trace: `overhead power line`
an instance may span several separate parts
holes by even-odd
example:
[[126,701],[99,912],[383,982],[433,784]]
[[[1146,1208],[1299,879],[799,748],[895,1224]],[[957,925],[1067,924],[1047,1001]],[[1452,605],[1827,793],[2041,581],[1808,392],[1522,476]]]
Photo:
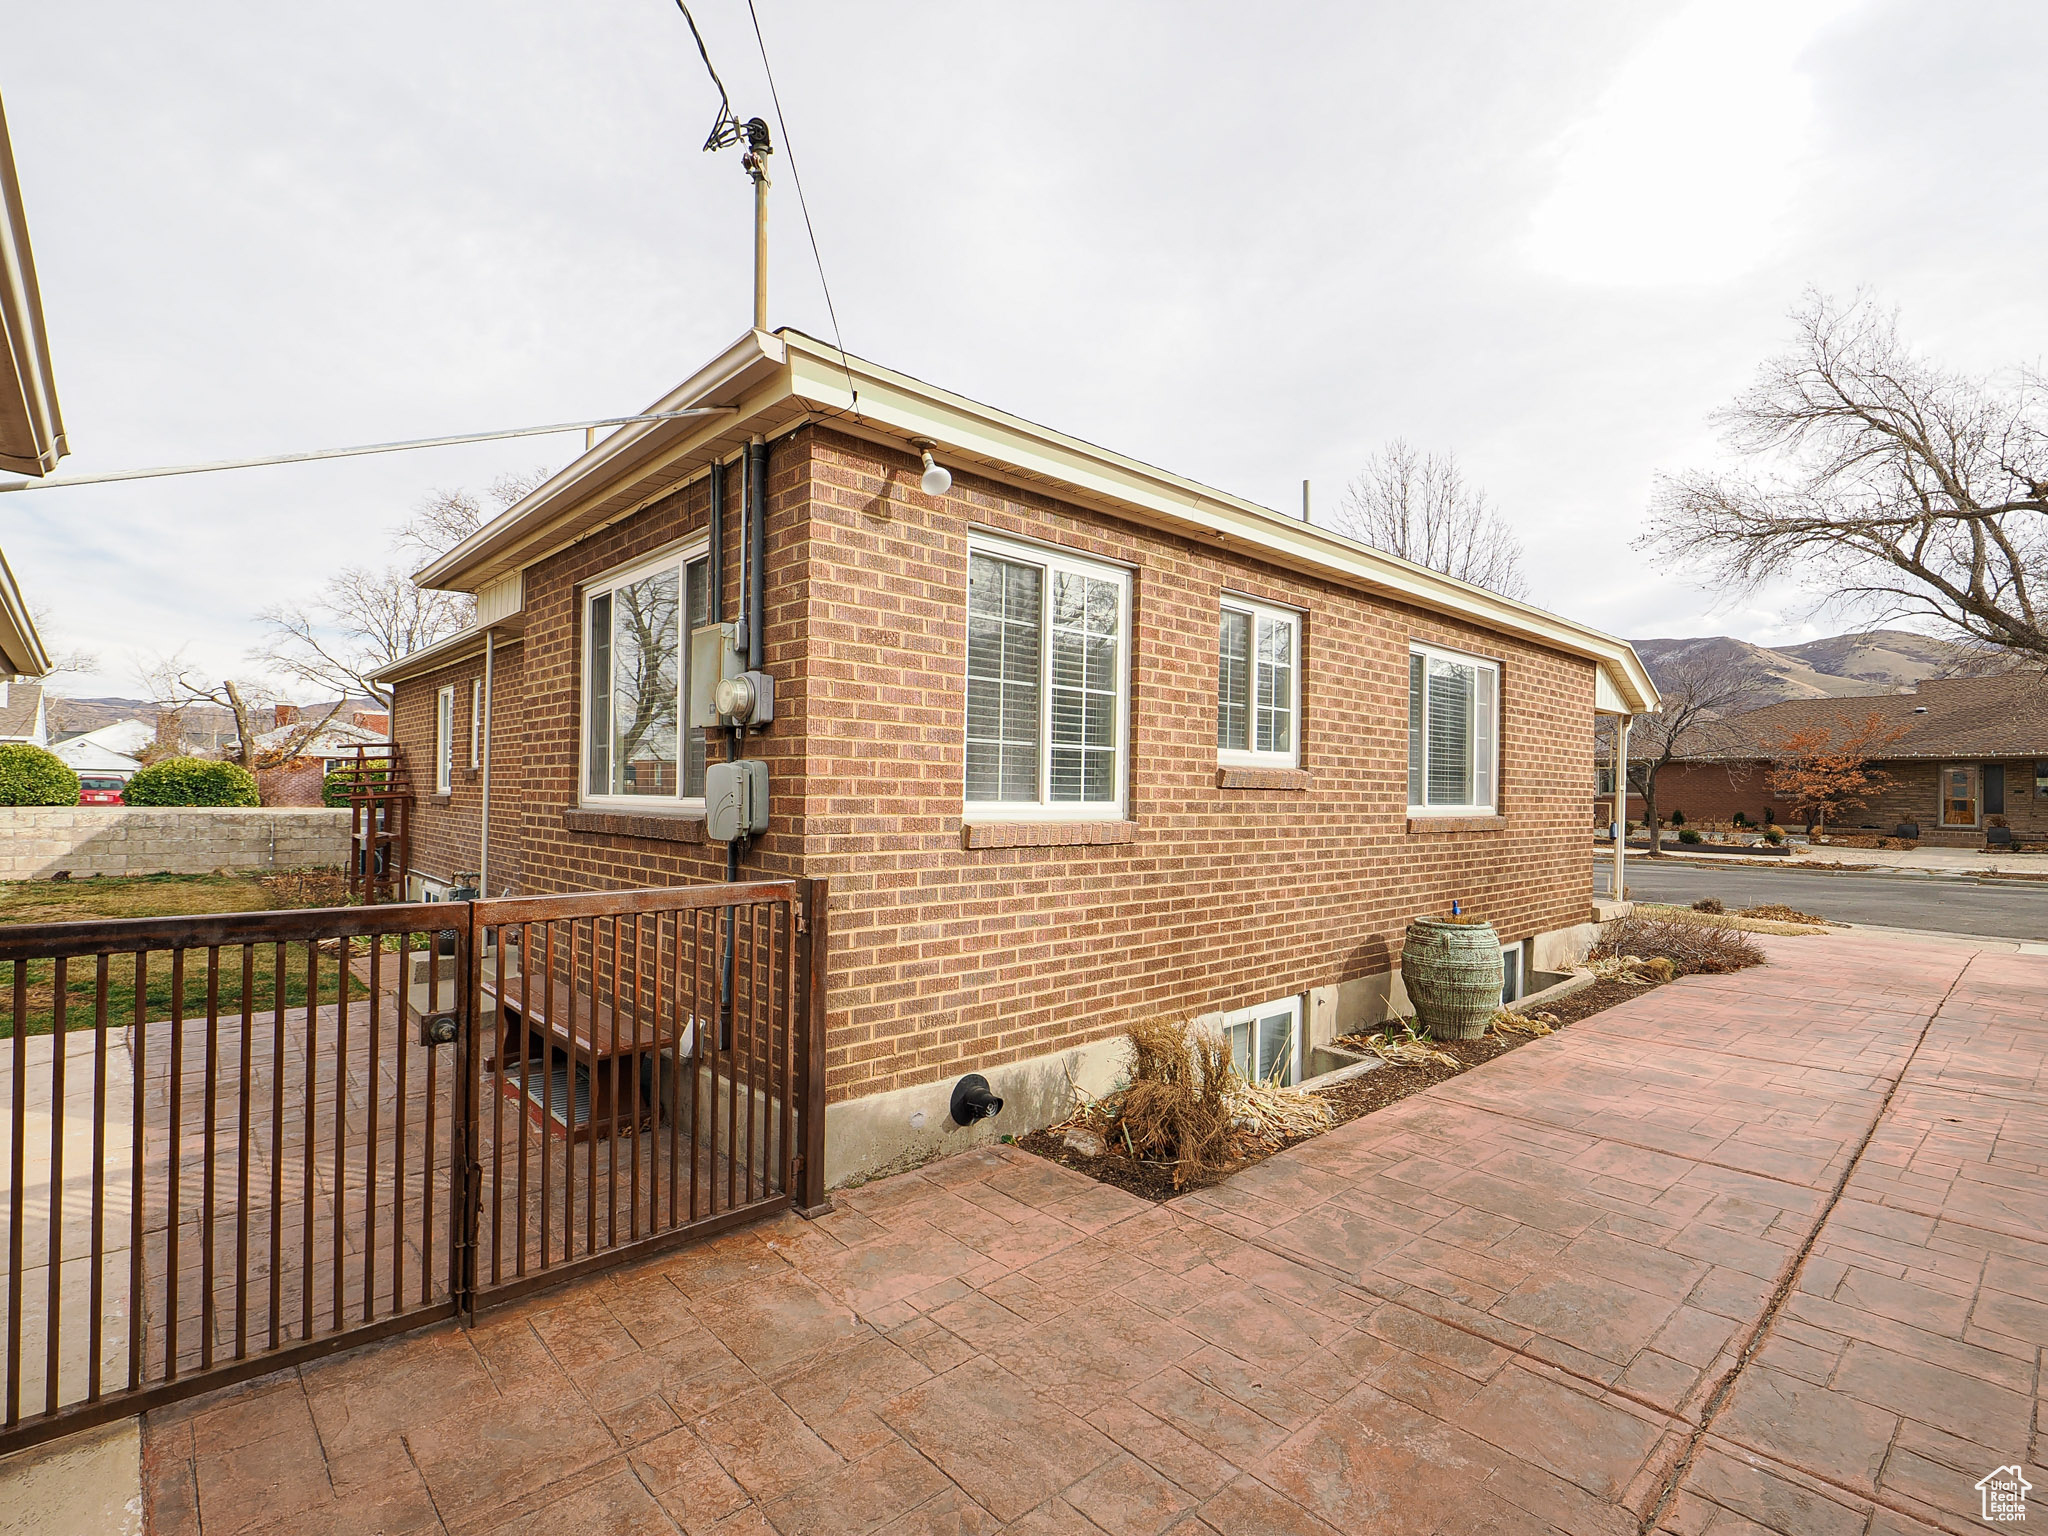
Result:
[[406,451],[553,434],[649,422],[734,414],[731,407],[702,407],[670,412],[650,413],[518,428],[238,459],[80,475],[0,481],[0,493],[43,490],[63,487],[171,477]]
[[842,368],[846,372],[854,415],[859,413],[858,398],[842,338],[834,304],[794,153],[793,145],[779,100],[779,94],[767,52],[754,0],[748,0],[749,12],[770,91],[784,153],[788,159],[808,237],[833,330],[835,345],[841,354]]

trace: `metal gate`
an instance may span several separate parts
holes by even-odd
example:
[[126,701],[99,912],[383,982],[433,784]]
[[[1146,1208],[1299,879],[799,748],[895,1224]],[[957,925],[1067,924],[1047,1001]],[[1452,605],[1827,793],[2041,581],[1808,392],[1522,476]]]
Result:
[[443,1319],[780,1210],[823,1204],[822,882],[765,881],[642,891],[0,928],[0,1166],[5,1179],[5,1377],[0,1452]]

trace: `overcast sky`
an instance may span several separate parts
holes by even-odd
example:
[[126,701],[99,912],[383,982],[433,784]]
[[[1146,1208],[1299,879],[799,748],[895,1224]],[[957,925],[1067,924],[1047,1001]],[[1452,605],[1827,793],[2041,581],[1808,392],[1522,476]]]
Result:
[[[2040,359],[2048,326],[2048,185],[2037,93],[2048,6],[1831,0],[1687,3],[838,5],[758,1],[846,345],[872,359],[1270,505],[1294,510],[1305,477],[1325,506],[1387,438],[1456,452],[1521,533],[1538,602],[1625,636],[1730,632],[1768,644],[1812,637],[1795,592],[1729,605],[1629,551],[1654,475],[1713,457],[1706,419],[1786,337],[1785,315],[1807,285],[1881,294],[1917,345],[1956,367],[1985,372]],[[750,316],[749,188],[735,156],[700,153],[716,98],[671,0],[441,0],[326,7],[106,2],[12,7],[1,74],[76,473],[549,422],[639,409],[741,333]],[[101,668],[63,691],[134,693],[134,657],[180,650],[211,670],[244,672],[257,608],[314,589],[335,565],[383,560],[388,532],[426,492],[573,458],[581,437],[0,498],[0,544],[59,645],[97,651]],[[771,321],[830,335],[785,153],[775,163]],[[741,116],[773,116],[743,0],[698,0],[699,21]]]

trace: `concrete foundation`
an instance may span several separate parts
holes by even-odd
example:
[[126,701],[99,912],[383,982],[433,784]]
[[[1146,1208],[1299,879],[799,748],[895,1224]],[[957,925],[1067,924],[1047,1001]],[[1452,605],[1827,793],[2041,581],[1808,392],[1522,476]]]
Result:
[[[1001,1115],[965,1128],[952,1123],[948,1107],[956,1077],[828,1105],[826,1117],[827,1183],[831,1188],[901,1170],[1007,1136],[1020,1136],[1058,1121],[1071,1111],[1074,1088],[1099,1096],[1115,1086],[1128,1059],[1124,1038],[1118,1034],[1074,1049],[981,1070],[1005,1105]],[[1336,1038],[1412,1012],[1398,970],[1306,990],[1304,1049],[1310,1056]],[[1602,923],[1626,912],[1626,904],[1605,903],[1596,920],[1537,935],[1528,942],[1531,970],[1562,973],[1582,959],[1599,935]],[[1216,1027],[1222,1013],[1194,1018],[1195,1027]]]

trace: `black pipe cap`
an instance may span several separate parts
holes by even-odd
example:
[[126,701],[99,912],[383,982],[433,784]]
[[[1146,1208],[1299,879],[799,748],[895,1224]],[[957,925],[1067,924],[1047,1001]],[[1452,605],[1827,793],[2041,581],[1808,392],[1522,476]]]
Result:
[[979,1074],[967,1074],[956,1083],[951,1096],[950,1113],[954,1123],[964,1126],[998,1115],[1004,1106],[1003,1099],[993,1094],[985,1077]]

